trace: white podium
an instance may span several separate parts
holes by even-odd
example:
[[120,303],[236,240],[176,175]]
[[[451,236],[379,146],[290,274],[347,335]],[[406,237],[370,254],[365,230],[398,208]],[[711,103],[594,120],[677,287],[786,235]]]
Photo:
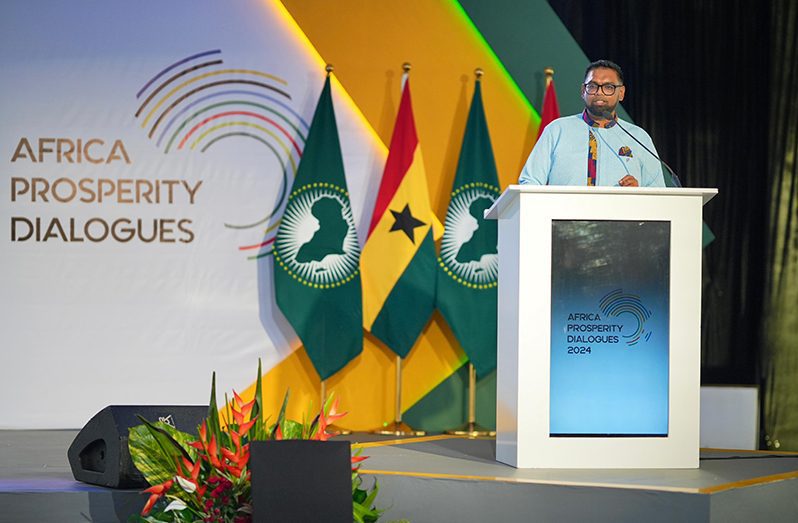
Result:
[[698,468],[699,461],[700,354],[702,206],[717,193],[717,189],[535,186],[510,186],[485,213],[486,218],[498,219],[499,278],[496,460],[520,468]]

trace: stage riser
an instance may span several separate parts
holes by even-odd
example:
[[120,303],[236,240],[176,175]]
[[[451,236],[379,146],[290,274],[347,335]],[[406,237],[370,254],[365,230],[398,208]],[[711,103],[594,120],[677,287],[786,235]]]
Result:
[[0,523],[21,523],[25,522],[48,523],[82,523],[86,522],[105,523],[126,522],[129,515],[139,513],[147,498],[138,491],[116,491],[98,487],[98,491],[86,492],[22,492],[18,493],[0,492]]
[[[495,523],[516,522],[677,522],[721,523],[732,522],[798,522],[798,454],[704,450],[699,470],[597,470],[515,469],[495,462],[495,442],[436,436],[395,442],[360,433],[350,437],[364,444],[363,455],[370,456],[363,464],[365,486],[370,486],[376,477],[381,485],[376,505],[386,510],[383,523],[405,518],[414,523],[435,522]],[[78,431],[0,431],[0,523],[45,523],[126,522],[129,515],[139,512],[148,498],[135,490],[115,490],[74,481],[65,453]]]
[[798,521],[798,478],[764,485],[757,485],[741,489],[736,489],[714,494],[710,498],[710,523],[747,522],[757,521],[764,522],[786,522],[793,523]]
[[668,523],[677,522],[716,523],[736,521],[796,522],[798,515],[798,480],[794,479],[747,489],[737,489],[715,494],[698,494],[642,490],[503,483],[497,482],[415,478],[398,476],[378,475],[380,490],[379,500],[382,507],[388,507],[384,517],[385,521],[405,518],[415,523],[451,521],[472,522],[569,522],[616,523],[623,522]]

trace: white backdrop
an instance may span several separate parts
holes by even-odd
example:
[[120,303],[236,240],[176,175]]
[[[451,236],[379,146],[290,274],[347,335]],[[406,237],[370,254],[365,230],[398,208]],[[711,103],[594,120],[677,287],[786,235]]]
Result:
[[[242,389],[254,380],[258,356],[270,369],[298,345],[294,332],[275,308],[271,284],[271,257],[251,258],[271,251],[269,245],[241,250],[273,238],[288,185],[323,84],[323,62],[301,37],[278,3],[257,0],[140,2],[74,2],[15,0],[0,5],[0,149],[3,163],[0,190],[0,428],[78,428],[104,405],[206,403],[212,370],[217,370],[219,392]],[[384,159],[384,149],[341,92],[333,89],[351,200],[362,243]],[[149,240],[156,221],[161,233],[151,242],[128,232],[140,219],[142,236]],[[150,138],[148,134],[161,114],[165,115]]]

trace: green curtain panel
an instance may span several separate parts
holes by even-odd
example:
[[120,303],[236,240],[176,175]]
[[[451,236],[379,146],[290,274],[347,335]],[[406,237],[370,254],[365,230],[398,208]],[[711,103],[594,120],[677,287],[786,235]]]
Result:
[[787,0],[778,0],[773,3],[771,26],[772,46],[770,78],[771,86],[769,150],[770,195],[767,261],[768,265],[765,306],[763,366],[764,374],[764,445],[768,448],[783,450],[798,450],[798,98],[795,93],[798,81],[798,2]]

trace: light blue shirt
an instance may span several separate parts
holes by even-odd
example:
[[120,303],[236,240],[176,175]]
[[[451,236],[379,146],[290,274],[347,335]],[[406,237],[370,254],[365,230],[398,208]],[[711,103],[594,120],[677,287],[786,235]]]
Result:
[[641,142],[651,151],[658,155],[650,137],[643,129],[619,118],[619,125],[605,128],[589,126],[583,119],[581,113],[556,119],[547,125],[527,160],[519,177],[519,184],[548,185],[587,185],[587,166],[589,131],[593,131],[597,144],[596,186],[616,186],[621,178],[629,174],[636,178],[640,186],[665,187],[661,163],[621,129],[620,125]]

